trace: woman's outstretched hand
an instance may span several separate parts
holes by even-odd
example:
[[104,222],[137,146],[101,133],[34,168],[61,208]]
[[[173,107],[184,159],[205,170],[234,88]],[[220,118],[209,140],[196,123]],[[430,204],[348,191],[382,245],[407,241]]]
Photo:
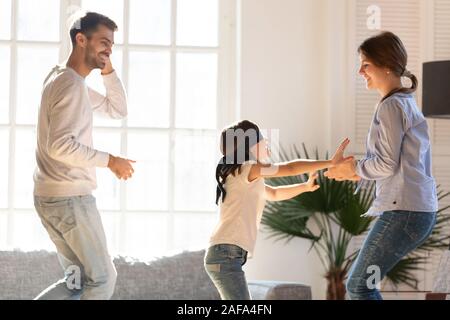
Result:
[[329,168],[323,175],[329,179],[333,179],[337,181],[358,181],[362,179],[356,174],[356,166],[355,161],[348,161],[350,162],[345,162],[342,164],[332,168]]
[[331,160],[331,162],[333,166],[337,166],[342,164],[346,162],[349,162],[354,160],[354,158],[355,157],[351,156],[344,158],[344,154],[345,150],[349,144],[351,142],[350,141],[347,137],[346,139],[342,141],[340,145],[337,149]]
[[350,141],[347,137],[341,144],[336,151],[334,155],[331,160],[333,167],[329,168],[324,174],[325,177],[339,181],[349,180],[356,181],[360,180],[360,178],[356,173],[356,165],[355,161],[354,156],[344,157],[345,148],[349,145]]

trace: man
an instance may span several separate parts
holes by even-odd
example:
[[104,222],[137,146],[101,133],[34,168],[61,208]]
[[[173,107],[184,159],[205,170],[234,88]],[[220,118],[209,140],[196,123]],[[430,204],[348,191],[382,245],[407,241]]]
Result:
[[[53,69],[44,82],[37,129],[38,133],[36,154],[37,168],[34,177],[35,207],[45,228],[56,247],[61,264],[65,271],[65,278],[52,285],[41,293],[36,299],[110,299],[114,291],[117,273],[107,249],[106,239],[100,216],[92,192],[96,187],[95,167],[107,167],[120,179],[128,180],[134,172],[131,160],[121,158],[96,150],[92,146],[92,133],[93,111],[118,119],[125,117],[127,113],[126,95],[122,84],[112,66],[110,59],[117,25],[110,18],[97,13],[89,12],[75,22],[70,31],[70,35],[73,48],[65,66],[58,66]],[[85,79],[93,69],[100,69],[106,90],[106,97],[94,91],[86,86]]]

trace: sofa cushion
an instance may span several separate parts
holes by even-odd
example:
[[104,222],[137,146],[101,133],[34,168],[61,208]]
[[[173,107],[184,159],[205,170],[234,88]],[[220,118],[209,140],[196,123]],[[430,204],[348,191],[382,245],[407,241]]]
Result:
[[[173,300],[219,300],[220,296],[204,269],[203,264],[204,250],[189,252],[185,252],[169,257],[164,257],[148,262],[144,262],[125,257],[116,257],[114,261],[118,274],[115,290],[112,299],[131,300]],[[33,299],[43,290],[64,276],[62,271],[55,252],[39,251],[30,252],[14,251],[0,251],[0,300],[8,300],[12,299],[23,300]],[[311,299],[311,288],[300,284],[270,281],[249,281],[249,288],[253,299]]]
[[154,300],[165,299],[176,299],[183,300],[196,299],[201,300],[220,299],[217,291],[204,269],[203,264],[204,251],[197,251],[193,252],[186,252],[170,257],[160,259],[147,263],[132,260],[121,257],[114,260],[118,273],[118,277],[115,292],[112,299],[145,299]]
[[32,299],[37,296],[40,292],[63,276],[63,273],[58,261],[56,254],[43,251],[24,252],[20,251],[0,251],[0,300],[7,300],[11,299],[26,300]]
[[[203,268],[203,262],[204,250],[191,252],[184,252],[171,257],[165,257],[148,262],[142,262],[126,257],[116,257],[114,261],[118,274],[115,292],[112,299],[147,299],[151,300],[166,299],[197,299],[201,300],[220,299],[216,289]],[[25,252],[19,251],[0,251],[0,299],[33,299],[44,289],[64,276],[63,271],[58,261],[56,253],[44,251]]]
[[271,281],[249,281],[248,284],[252,295],[252,299],[257,300],[264,300],[262,299],[271,300],[311,300],[312,296],[311,287],[298,283],[289,282]]

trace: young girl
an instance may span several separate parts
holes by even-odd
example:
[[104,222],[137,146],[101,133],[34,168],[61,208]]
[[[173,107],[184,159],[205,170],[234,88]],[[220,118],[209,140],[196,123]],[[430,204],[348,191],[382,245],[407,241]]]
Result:
[[[224,156],[220,161],[216,169],[217,191],[216,203],[220,205],[220,220],[211,237],[208,249],[205,256],[205,268],[219,292],[222,299],[233,300],[247,300],[251,299],[242,267],[246,262],[247,256],[251,257],[255,246],[257,230],[259,226],[266,200],[273,201],[279,201],[289,199],[305,192],[313,192],[320,187],[314,183],[318,175],[314,172],[348,161],[352,161],[352,157],[344,159],[343,154],[345,149],[349,143],[349,139],[343,141],[331,160],[322,161],[300,160],[270,165],[266,162],[270,155],[267,142],[263,137],[257,125],[249,121],[244,120],[223,130],[221,137],[221,151]],[[264,177],[279,177],[300,175],[312,171],[306,183],[279,187],[272,187],[264,184]]]
[[[338,180],[353,179],[376,180],[376,197],[367,215],[380,216],[370,231],[352,268],[347,283],[347,291],[350,299],[382,299],[374,281],[369,281],[376,269],[378,276],[378,282],[405,256],[425,241],[432,231],[436,218],[438,203],[435,183],[431,171],[431,154],[427,123],[418,107],[412,94],[417,88],[417,78],[407,70],[407,53],[400,39],[390,32],[383,32],[363,42],[359,48],[361,67],[359,72],[366,80],[367,88],[377,90],[382,98],[377,107],[370,130],[367,142],[367,154],[360,162],[351,161],[330,170],[324,175]],[[409,77],[413,83],[411,88],[402,87],[401,77]]]

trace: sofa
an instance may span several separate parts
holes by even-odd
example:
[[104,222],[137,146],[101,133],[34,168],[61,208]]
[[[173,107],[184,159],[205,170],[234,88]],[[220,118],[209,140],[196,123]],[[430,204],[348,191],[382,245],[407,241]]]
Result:
[[[113,300],[216,300],[220,298],[216,289],[203,268],[204,250],[181,253],[170,257],[164,257],[148,262],[144,262],[126,257],[116,257],[114,261],[118,274]],[[0,300],[25,300],[32,299],[44,289],[62,277],[63,273],[55,252],[39,251],[28,252],[16,251],[0,251]],[[297,283],[270,281],[249,281],[249,289],[254,300],[290,300],[294,299],[303,300],[311,300],[311,287]]]

